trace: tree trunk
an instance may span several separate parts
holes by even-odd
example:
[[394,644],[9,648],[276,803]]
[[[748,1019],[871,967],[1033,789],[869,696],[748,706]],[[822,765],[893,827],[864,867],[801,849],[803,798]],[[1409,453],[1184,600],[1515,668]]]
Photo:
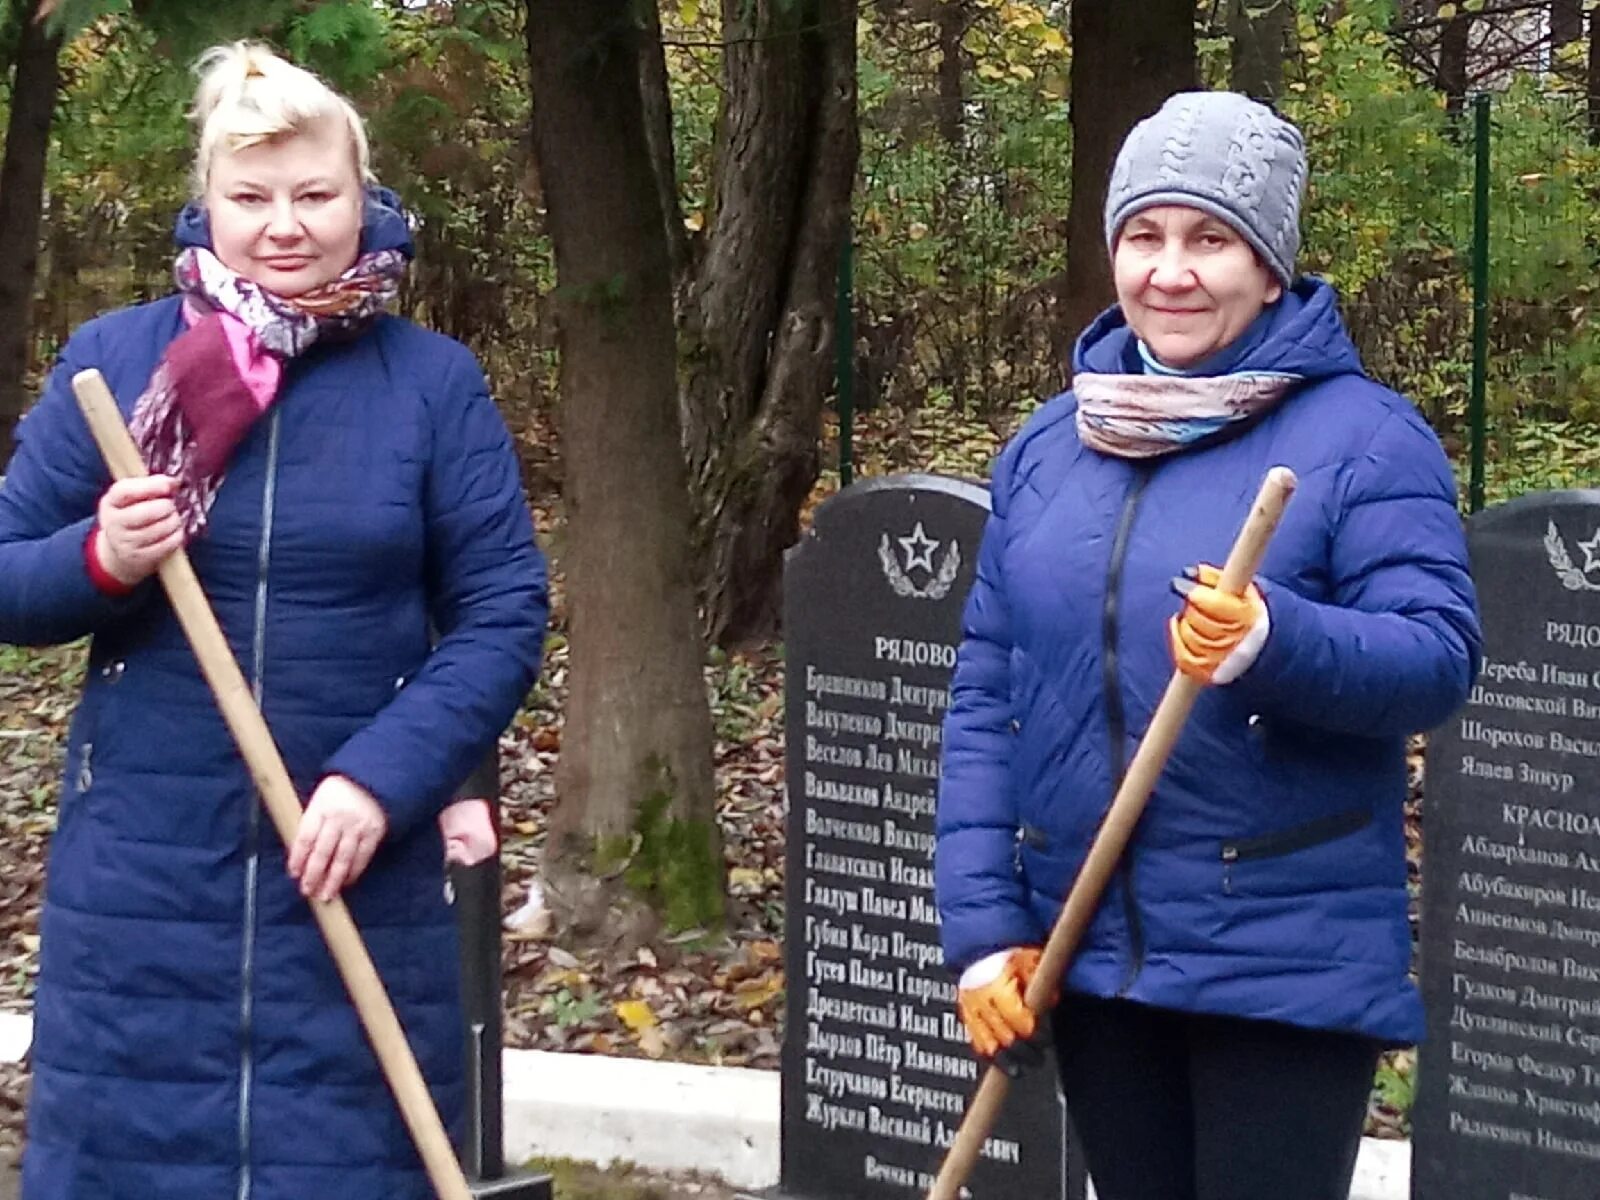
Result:
[[689,555],[690,513],[680,446],[676,354],[668,250],[639,87],[642,44],[635,0],[527,0],[534,139],[560,287],[557,297],[568,549],[563,559],[569,613],[570,681],[547,863],[554,878],[617,868],[677,928],[713,923],[722,911],[723,863],[713,807],[712,735]]
[[1589,139],[1592,144],[1600,145],[1600,8],[1589,12],[1587,75],[1587,94]]
[[1453,117],[1459,117],[1464,113],[1468,82],[1468,64],[1472,16],[1460,13],[1447,21],[1440,33],[1436,85],[1446,98],[1446,111]]
[[1103,229],[1103,211],[1110,170],[1124,137],[1138,120],[1151,113],[1172,93],[1197,87],[1194,0],[1145,0],[1138,20],[1131,20],[1123,0],[1075,0],[1071,10],[1072,72],[1069,98],[1073,143],[1065,294],[1061,308],[1069,342],[1115,297]]
[[1231,0],[1228,12],[1230,44],[1230,86],[1234,90],[1268,102],[1277,100],[1282,94],[1285,56],[1294,31],[1295,9],[1292,0]]
[[1584,32],[1584,0],[1550,0],[1550,12],[1549,17],[1552,57],[1564,47],[1581,39]]
[[960,147],[963,141],[965,92],[965,56],[963,41],[970,22],[969,0],[943,0],[937,11],[937,23],[940,58],[938,73],[938,124],[941,137],[953,149]]
[[723,0],[725,98],[718,122],[708,232],[701,263],[680,314],[684,372],[685,451],[696,512],[695,551],[706,630],[714,642],[729,647],[770,636],[777,626],[782,551],[798,538],[800,509],[818,477],[822,406],[832,377],[836,270],[850,221],[850,201],[858,153],[856,114],[856,0]]
[[0,166],[0,296],[0,474],[12,454],[15,427],[26,406],[28,393],[25,376],[30,363],[32,294],[37,270],[45,172],[53,113],[59,82],[60,37],[35,20],[36,5],[30,1],[25,7],[17,51],[4,158]]
[[646,132],[664,219],[669,256],[674,284],[683,279],[689,269],[692,249],[679,196],[673,128],[673,115],[668,72],[658,6],[653,2],[639,5],[643,20],[640,83],[643,100]]
[[[963,43],[970,21],[968,0],[943,0],[936,11],[939,49],[937,121],[940,135],[948,151],[949,174],[934,206],[935,226],[945,245],[956,251],[942,256],[940,272],[943,303],[955,306],[957,312],[969,311],[968,280],[958,248],[965,244],[964,225],[968,170],[965,148],[965,54]],[[956,334],[941,357],[952,400],[957,412],[968,412],[969,333],[977,333],[958,322]]]

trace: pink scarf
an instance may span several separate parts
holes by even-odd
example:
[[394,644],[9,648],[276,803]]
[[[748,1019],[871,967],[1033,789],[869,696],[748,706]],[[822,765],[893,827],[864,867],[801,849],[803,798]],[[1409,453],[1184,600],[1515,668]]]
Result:
[[406,260],[400,252],[391,250],[364,255],[338,278],[303,296],[282,298],[227,268],[210,250],[191,246],[176,259],[175,279],[185,298],[184,313],[188,328],[169,344],[134,409],[130,428],[150,472],[172,475],[179,483],[176,499],[188,541],[203,533],[209,512],[234,450],[279,394],[285,364],[320,341],[349,339],[366,329],[397,293]]

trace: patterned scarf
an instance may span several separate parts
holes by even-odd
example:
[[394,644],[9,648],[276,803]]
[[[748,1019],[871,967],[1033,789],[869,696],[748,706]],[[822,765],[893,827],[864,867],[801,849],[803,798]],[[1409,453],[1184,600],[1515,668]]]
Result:
[[1214,376],[1187,376],[1078,373],[1072,382],[1077,404],[1076,422],[1082,443],[1108,456],[1132,459],[1152,458],[1179,451],[1240,424],[1254,420],[1272,409],[1299,379],[1297,375],[1268,372],[1245,372]]
[[202,532],[234,449],[279,395],[284,366],[322,340],[347,340],[362,333],[396,296],[407,258],[397,249],[365,254],[337,279],[294,299],[278,296],[225,267],[207,248],[190,247],[177,256],[175,279],[185,299],[186,330],[170,343],[135,406],[129,427],[150,471],[178,479],[176,501],[189,541]]

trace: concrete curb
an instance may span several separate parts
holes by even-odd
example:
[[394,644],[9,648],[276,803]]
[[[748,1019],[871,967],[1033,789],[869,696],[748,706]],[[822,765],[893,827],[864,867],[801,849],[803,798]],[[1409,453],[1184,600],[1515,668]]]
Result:
[[[654,1170],[699,1172],[719,1176],[737,1188],[760,1189],[777,1184],[779,1172],[780,1093],[778,1072],[512,1049],[503,1054],[506,1160],[517,1163],[533,1156],[570,1158],[605,1165],[618,1160]],[[1350,1200],[1408,1200],[1411,1144],[1367,1138],[1362,1147]],[[20,1060],[31,1040],[31,1017],[21,1013],[0,1013],[0,1061]]]
[[506,1161],[516,1163],[534,1155],[572,1158],[604,1165],[618,1160],[657,1170],[694,1171],[717,1175],[738,1188],[760,1189],[777,1183],[779,1172],[779,1075],[774,1071],[714,1067],[579,1054],[510,1050],[503,1057]]

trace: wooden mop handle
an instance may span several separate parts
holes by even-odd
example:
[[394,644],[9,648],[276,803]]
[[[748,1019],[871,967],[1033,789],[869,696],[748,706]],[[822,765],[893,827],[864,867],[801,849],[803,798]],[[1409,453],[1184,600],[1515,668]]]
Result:
[[[472,1195],[392,1004],[343,898],[309,901],[440,1200],[470,1200]],[[162,563],[159,577],[273,822],[287,847],[293,842],[302,812],[300,801],[274,741],[187,556],[181,547]],[[115,480],[148,473],[101,373],[91,368],[75,375],[71,383],[92,435]]]
[[[1168,757],[1204,684],[1174,672],[1079,872],[1050,935],[1023,999],[1041,1017],[1049,1012],[1057,988],[1134,831]],[[1253,578],[1297,482],[1292,471],[1280,465],[1269,470],[1221,571],[1219,588],[1240,595]],[[930,1200],[956,1200],[998,1116],[1009,1086],[1009,1077],[993,1064],[986,1071],[928,1196]]]

